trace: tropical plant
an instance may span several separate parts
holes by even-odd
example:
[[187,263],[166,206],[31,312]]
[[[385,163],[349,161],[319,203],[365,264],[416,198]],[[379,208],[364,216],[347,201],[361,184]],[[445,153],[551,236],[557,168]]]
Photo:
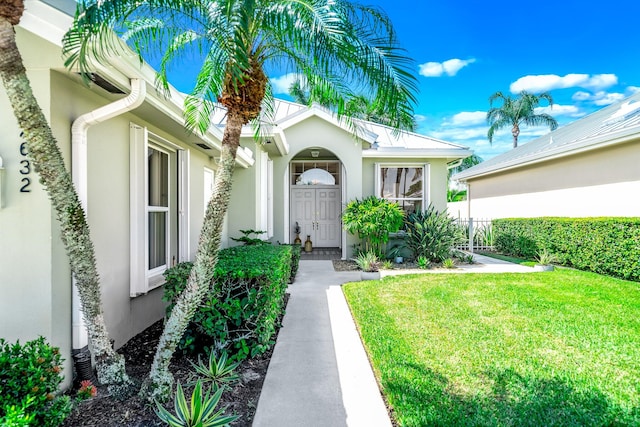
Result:
[[410,214],[406,221],[406,235],[405,244],[413,253],[416,258],[424,257],[433,262],[439,262],[449,257],[456,245],[464,240],[464,234],[460,227],[456,224],[456,220],[448,216],[446,211],[439,212],[431,204],[426,211],[420,211]]
[[359,255],[355,258],[355,262],[362,271],[367,272],[378,272],[380,264],[377,255],[373,252],[364,252]]
[[267,232],[263,231],[255,230],[251,229],[246,230],[238,230],[244,235],[239,238],[235,238],[231,237],[231,240],[242,243],[245,245],[251,245],[270,244],[270,242],[264,240],[257,237],[252,237],[252,235],[259,236]]
[[447,269],[451,269],[456,268],[454,260],[451,258],[447,258],[442,261],[442,266]]
[[250,123],[256,125],[269,118],[269,113],[261,117],[262,106],[268,113],[273,111],[270,84],[264,70],[282,67],[301,75],[309,91],[309,102],[316,102],[333,110],[339,118],[348,118],[347,100],[354,96],[354,89],[363,88],[374,94],[374,102],[391,115],[390,126],[399,127],[406,115],[413,115],[416,87],[412,61],[400,50],[389,17],[380,9],[345,0],[328,1],[306,0],[233,0],[204,2],[191,0],[87,0],[79,2],[73,26],[63,38],[63,48],[68,68],[77,68],[83,77],[88,78],[93,59],[108,65],[110,55],[122,54],[124,47],[111,39],[113,30],[122,35],[138,54],[162,52],[157,81],[165,91],[169,91],[168,71],[170,64],[190,53],[199,52],[205,57],[194,87],[185,104],[185,121],[189,129],[203,133],[209,128],[213,109],[225,108],[226,122],[221,145],[220,161],[214,192],[207,207],[193,269],[184,292],[176,303],[159,342],[149,378],[141,392],[148,397],[167,399],[174,379],[168,369],[171,358],[198,305],[207,293],[212,279],[221,240],[223,221],[229,203],[233,171],[243,125]]
[[536,260],[538,264],[543,265],[550,265],[559,261],[559,257],[545,248],[543,248],[537,252]]
[[380,265],[379,269],[388,270],[392,270],[394,267],[393,262],[390,260],[385,260],[381,262]]
[[218,359],[216,359],[215,352],[211,349],[209,356],[208,365],[201,361],[199,356],[197,364],[190,362],[197,374],[201,377],[203,382],[211,382],[215,387],[222,388],[228,387],[239,380],[239,377],[235,371],[240,363],[238,362],[230,362],[226,351],[223,351]]
[[23,0],[16,0],[9,2],[3,2],[0,8],[0,75],[19,127],[23,130],[29,160],[40,177],[40,181],[48,194],[60,226],[61,237],[80,298],[83,315],[94,354],[99,382],[110,386],[110,392],[120,395],[128,390],[130,382],[125,370],[124,357],[114,351],[110,342],[102,310],[101,293],[94,248],[90,235],[85,213],[71,179],[57,142],[34,95],[19,51],[16,44],[14,25],[18,25],[24,9]]
[[419,268],[422,269],[428,269],[431,267],[431,263],[429,259],[425,256],[419,256],[417,259],[417,263]]
[[182,386],[178,383],[174,404],[175,414],[173,414],[156,401],[156,414],[160,420],[172,427],[210,427],[227,426],[238,418],[237,416],[224,416],[224,410],[215,411],[218,405],[224,389],[213,386],[210,391],[203,391],[202,383],[199,379],[196,383],[192,393],[190,403],[187,403]]
[[383,257],[384,253],[383,249],[389,238],[389,233],[397,232],[403,224],[404,212],[396,203],[373,196],[370,196],[361,200],[356,199],[348,203],[342,215],[343,226],[346,231],[363,239],[365,253],[372,252],[378,257]]
[[[518,143],[518,137],[520,133],[520,125],[524,124],[530,126],[549,126],[550,130],[555,130],[558,126],[557,122],[551,115],[544,113],[536,113],[535,110],[540,104],[540,100],[546,100],[551,108],[553,105],[553,100],[550,94],[546,92],[537,95],[523,91],[515,99],[498,91],[489,97],[490,108],[487,114],[487,121],[490,125],[487,136],[491,144],[495,132],[500,129],[510,126],[513,137],[513,147],[516,148]],[[493,103],[497,100],[502,100],[502,105],[499,107],[493,107]]]

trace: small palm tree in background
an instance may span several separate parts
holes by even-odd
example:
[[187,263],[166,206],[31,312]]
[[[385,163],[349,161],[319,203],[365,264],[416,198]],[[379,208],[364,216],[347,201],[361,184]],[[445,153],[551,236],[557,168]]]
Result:
[[[487,136],[491,143],[495,132],[500,129],[510,126],[513,137],[513,148],[517,147],[521,124],[532,126],[549,126],[550,130],[555,130],[558,126],[557,122],[551,115],[544,113],[537,114],[534,109],[539,106],[541,100],[546,100],[552,108],[553,100],[550,94],[546,92],[536,95],[523,90],[516,99],[509,96],[505,96],[502,92],[498,91],[489,97],[490,109],[487,114],[487,120],[490,125]],[[499,107],[492,107],[495,100],[502,100],[502,105]]]
[[[373,122],[385,125],[393,125],[394,115],[387,112],[381,107],[376,104],[370,99],[363,95],[357,95],[347,101],[346,110],[350,117]],[[295,80],[289,88],[289,94],[297,103],[309,106],[311,105],[308,94],[300,80]],[[411,115],[402,115],[400,123],[396,127],[405,131],[415,132],[417,126],[415,116]]]
[[382,10],[346,0],[86,0],[79,3],[73,26],[65,36],[63,50],[67,57],[66,66],[77,67],[84,75],[91,71],[90,60],[108,64],[110,55],[123,54],[123,47],[109,38],[113,30],[122,35],[139,55],[162,52],[157,82],[168,91],[167,68],[197,51],[204,57],[193,91],[186,99],[185,120],[190,130],[205,133],[211,124],[211,116],[216,108],[225,108],[226,122],[214,192],[207,207],[194,264],[184,292],[178,299],[160,339],[149,377],[141,393],[151,399],[166,400],[171,392],[173,378],[168,368],[173,353],[198,305],[208,292],[218,258],[223,222],[230,198],[232,178],[242,127],[250,122],[258,126],[262,110],[273,111],[270,85],[265,70],[282,69],[299,74],[304,79],[310,102],[330,108],[340,118],[350,117],[347,102],[358,93],[368,93],[375,104],[390,114],[389,126],[400,127],[404,117],[413,115],[417,87],[412,61],[400,49],[390,20]]

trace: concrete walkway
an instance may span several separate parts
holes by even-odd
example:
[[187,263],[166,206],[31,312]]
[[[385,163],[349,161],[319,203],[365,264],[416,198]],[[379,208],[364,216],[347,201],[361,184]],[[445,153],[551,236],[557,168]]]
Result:
[[[262,390],[253,423],[254,427],[365,427],[391,426],[387,411],[340,286],[347,282],[360,280],[360,271],[335,272],[331,261],[302,261],[295,283],[289,286],[290,297]],[[383,275],[408,273],[523,272],[533,272],[534,269],[474,254],[477,264],[464,265],[452,270],[398,270],[384,271]]]

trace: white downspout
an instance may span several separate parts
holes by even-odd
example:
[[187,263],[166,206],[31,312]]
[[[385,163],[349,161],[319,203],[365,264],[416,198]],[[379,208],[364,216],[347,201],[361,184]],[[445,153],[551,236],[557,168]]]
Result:
[[[135,78],[130,80],[131,90],[130,94],[126,97],[107,105],[101,107],[80,116],[73,122],[71,130],[72,168],[72,179],[85,214],[88,215],[88,153],[87,140],[88,129],[92,126],[137,108],[144,102],[146,95],[146,85],[143,80]],[[80,350],[88,345],[88,336],[81,310],[80,299],[74,279],[73,284],[72,307],[72,334],[73,350]]]

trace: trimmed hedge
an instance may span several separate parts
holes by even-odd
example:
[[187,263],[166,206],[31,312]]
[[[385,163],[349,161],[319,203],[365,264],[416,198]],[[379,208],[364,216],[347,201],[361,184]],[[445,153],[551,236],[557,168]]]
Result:
[[498,219],[492,221],[495,238],[495,246],[497,250],[506,254],[532,259],[536,256],[538,251],[544,249],[556,255],[560,264],[629,280],[640,281],[640,218],[607,217],[603,218],[563,218],[545,217],[535,218]]
[[[288,245],[275,246],[269,245],[254,245],[229,248],[220,251],[219,260],[214,273],[214,284],[209,294],[198,309],[180,344],[183,350],[198,351],[212,347],[217,351],[226,350],[232,360],[240,360],[263,353],[273,345],[273,337],[284,309],[284,301],[285,291],[292,272],[293,247]],[[181,263],[165,272],[166,282],[163,299],[168,302],[167,313],[169,315],[179,294],[183,290],[192,267],[192,263]]]

